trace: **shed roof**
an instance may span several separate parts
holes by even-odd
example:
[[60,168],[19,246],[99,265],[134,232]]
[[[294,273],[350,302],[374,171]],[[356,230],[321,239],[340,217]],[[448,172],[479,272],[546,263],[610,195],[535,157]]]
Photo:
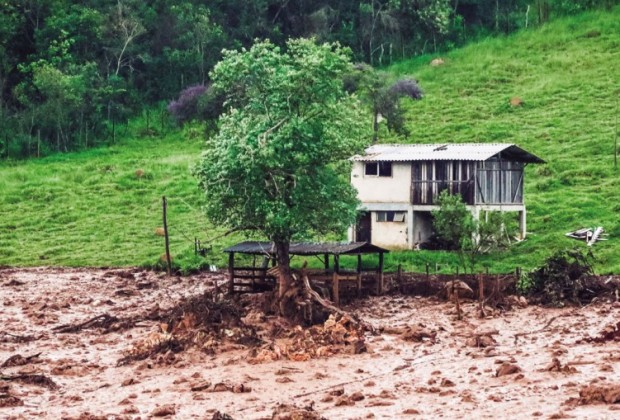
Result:
[[417,161],[450,160],[485,161],[501,153],[503,159],[528,163],[545,163],[545,161],[538,157],[513,144],[505,143],[463,143],[461,144],[378,144],[367,148],[364,155],[357,155],[351,158],[355,161]]
[[[327,254],[336,255],[376,253],[388,253],[389,251],[366,242],[352,242],[350,243],[291,243],[289,253],[292,255],[322,255]],[[224,252],[231,253],[238,253],[260,255],[275,255],[275,245],[271,242],[245,241],[225,249]]]

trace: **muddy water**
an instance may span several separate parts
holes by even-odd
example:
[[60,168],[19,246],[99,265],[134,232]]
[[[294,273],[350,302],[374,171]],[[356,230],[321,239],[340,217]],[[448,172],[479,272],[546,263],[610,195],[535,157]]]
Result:
[[[533,306],[494,314],[483,320],[476,318],[476,303],[464,303],[465,317],[459,322],[452,304],[424,298],[391,296],[374,297],[348,307],[379,329],[387,327],[391,334],[367,335],[369,352],[358,355],[345,354],[304,362],[278,361],[254,365],[247,363],[248,350],[238,349],[211,356],[194,349],[117,367],[117,362],[133,343],[158,327],[148,320],[120,333],[101,334],[94,329],[72,334],[57,334],[51,329],[62,324],[81,322],[104,313],[120,317],[142,317],[156,309],[171,307],[184,297],[200,294],[223,276],[205,275],[171,279],[141,270],[38,269],[0,270],[0,310],[3,332],[12,335],[0,335],[0,363],[17,353],[26,356],[42,353],[29,364],[0,369],[3,375],[37,372],[48,376],[60,386],[55,390],[9,381],[9,393],[24,401],[22,406],[0,408],[0,418],[71,418],[86,414],[111,417],[146,418],[166,404],[171,418],[211,418],[217,410],[238,419],[270,418],[275,405],[289,402],[301,407],[311,407],[328,419],[359,418],[530,418],[535,417],[620,418],[619,404],[567,405],[566,400],[577,397],[583,385],[620,382],[620,342],[590,343],[583,339],[595,336],[606,326],[620,319],[620,304],[603,303],[582,308],[548,309]],[[246,393],[191,391],[206,381],[213,383],[243,384],[252,390]],[[407,325],[436,333],[434,340],[406,341],[396,332]],[[480,331],[491,331],[495,344],[486,348],[467,347],[467,340]],[[497,377],[496,372],[504,362],[518,366],[521,372]],[[555,356],[567,370],[551,372],[547,369]],[[37,337],[34,342],[13,342],[16,335]]]

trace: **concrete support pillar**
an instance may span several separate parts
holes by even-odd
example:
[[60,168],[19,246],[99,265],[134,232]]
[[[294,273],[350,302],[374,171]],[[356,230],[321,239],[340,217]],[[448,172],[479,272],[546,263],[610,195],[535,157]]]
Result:
[[526,210],[524,207],[523,210],[519,211],[519,232],[520,238],[521,240],[525,239],[527,231],[526,230]]
[[407,237],[408,247],[409,249],[413,249],[415,244],[414,241],[414,225],[415,227],[414,213],[412,208],[409,208],[407,212]]
[[356,226],[354,225],[353,225],[349,227],[347,231],[347,237],[349,242],[353,242],[357,240],[357,238],[355,238],[355,230]]

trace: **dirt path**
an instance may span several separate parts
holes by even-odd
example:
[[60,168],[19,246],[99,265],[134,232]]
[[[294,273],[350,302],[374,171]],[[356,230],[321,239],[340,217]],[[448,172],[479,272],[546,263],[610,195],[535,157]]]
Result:
[[[16,354],[26,357],[42,353],[21,366],[0,367],[1,375],[45,374],[59,386],[55,389],[12,381],[0,381],[0,394],[9,394],[23,403],[0,405],[0,418],[77,418],[86,414],[132,418],[170,413],[171,418],[211,418],[217,410],[238,419],[270,418],[276,404],[289,402],[300,407],[309,406],[325,418],[410,418],[418,413],[420,418],[620,418],[620,404],[565,405],[566,400],[578,398],[580,389],[591,384],[620,383],[620,340],[594,343],[583,340],[597,335],[606,326],[620,321],[620,304],[603,303],[582,308],[548,309],[531,306],[480,320],[476,318],[476,304],[466,302],[464,321],[457,321],[452,304],[424,298],[395,296],[376,297],[355,303],[350,308],[384,333],[366,336],[369,352],[357,355],[340,355],[303,362],[280,361],[249,365],[247,349],[239,348],[212,356],[195,349],[117,367],[117,362],[133,342],[159,327],[156,321],[142,321],[126,331],[102,334],[95,330],[61,334],[51,330],[59,325],[79,322],[103,314],[126,318],[142,318],[156,310],[173,306],[182,298],[202,293],[224,277],[212,274],[170,279],[141,270],[37,269],[0,269],[0,302],[2,326],[0,334],[0,364]],[[205,382],[242,384],[252,392],[207,392],[199,386]],[[493,332],[489,346],[482,348],[468,346],[479,332]],[[502,364],[519,366],[517,372],[503,376],[495,376]],[[19,337],[36,339],[21,343]],[[415,332],[431,333],[429,337]]]

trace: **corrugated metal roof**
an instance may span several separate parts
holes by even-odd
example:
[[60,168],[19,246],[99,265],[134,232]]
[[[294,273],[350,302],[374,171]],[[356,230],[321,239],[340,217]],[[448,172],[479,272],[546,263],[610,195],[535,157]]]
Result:
[[450,160],[485,161],[501,152],[504,157],[511,160],[532,163],[544,163],[543,160],[513,144],[503,143],[463,143],[461,144],[377,144],[366,149],[366,154],[362,156],[358,155],[353,157],[353,161],[417,161]]
[[[390,251],[365,242],[354,242],[350,243],[291,243],[289,253],[292,255],[318,255],[329,254],[333,255],[352,254],[375,253],[387,253]],[[224,252],[231,253],[256,254],[259,255],[275,255],[275,249],[274,244],[270,242],[245,241],[225,249]]]

